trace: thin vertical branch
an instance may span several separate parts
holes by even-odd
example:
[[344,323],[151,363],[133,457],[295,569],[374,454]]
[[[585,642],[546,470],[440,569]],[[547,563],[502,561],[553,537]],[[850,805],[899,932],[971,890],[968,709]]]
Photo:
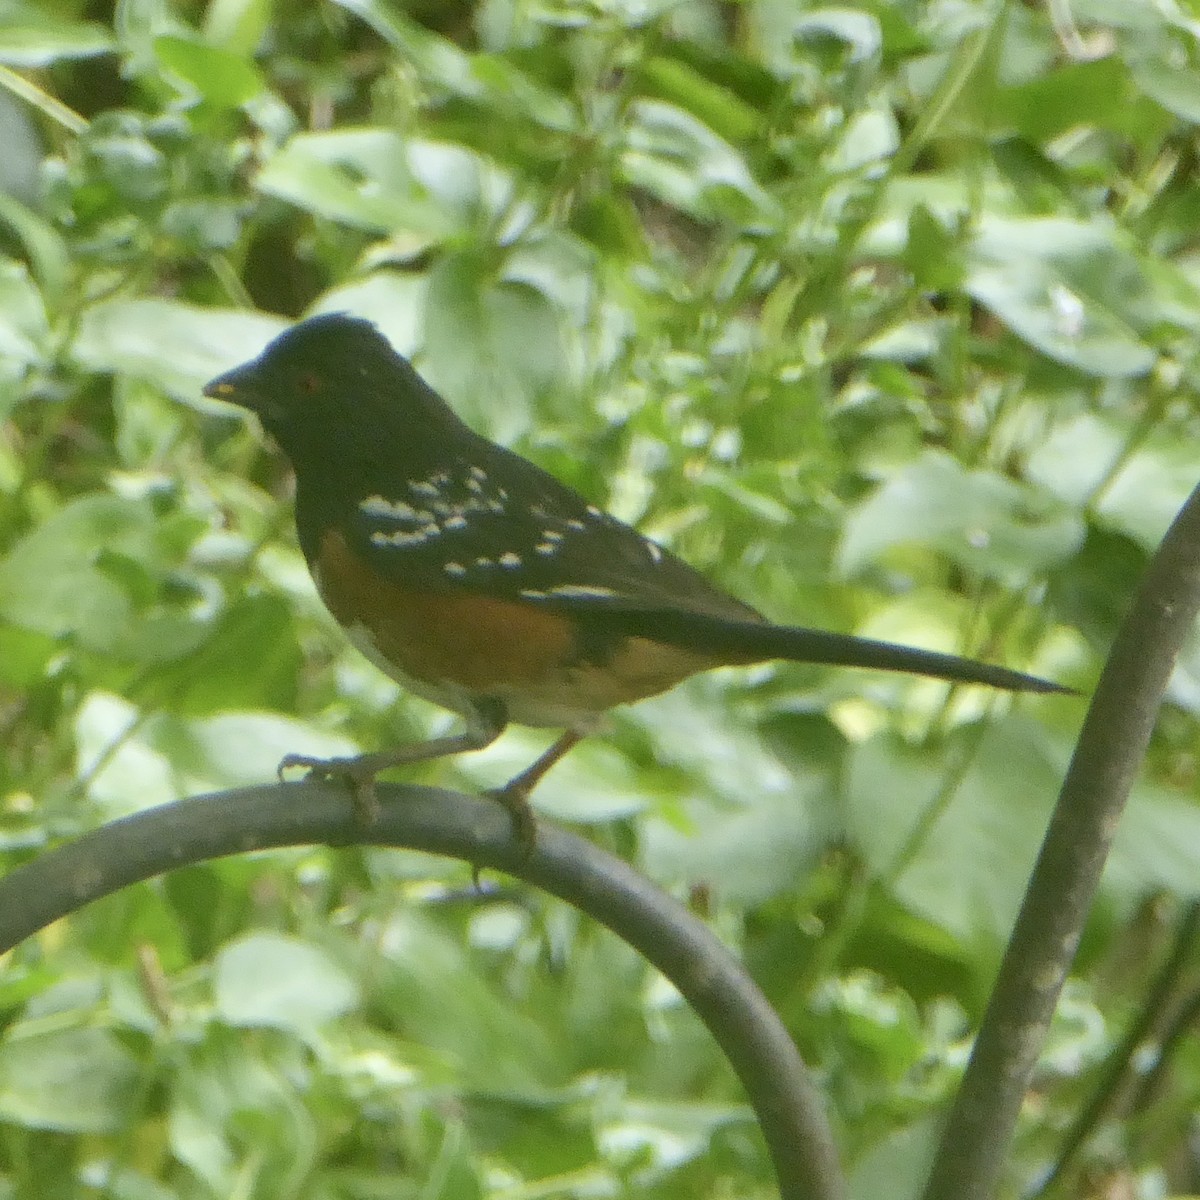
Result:
[[1173,665],[1200,609],[1200,487],[1178,515],[1151,562],[1103,672],[1044,842],[924,1195],[925,1200],[990,1200],[1000,1177],[1024,1095],[1088,913],[1117,825],[1146,749]]

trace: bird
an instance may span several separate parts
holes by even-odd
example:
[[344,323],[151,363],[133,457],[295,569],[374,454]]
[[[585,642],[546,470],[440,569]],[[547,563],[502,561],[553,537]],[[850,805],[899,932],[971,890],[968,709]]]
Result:
[[602,722],[606,711],[665,691],[693,674],[715,668],[777,660],[902,672],[1016,692],[1057,693],[1072,689],[1007,667],[847,634],[772,622],[676,556],[525,458],[473,431],[369,320],[328,312],[297,322],[269,343],[259,356],[209,381],[203,394],[250,410],[290,462],[295,476],[295,518],[299,543],[320,597],[355,647],[403,688],[464,718],[462,731],[409,745],[341,758],[284,757],[279,773],[300,768],[310,777],[347,782],[364,821],[378,817],[375,776],[391,767],[483,749],[513,723],[564,731],[544,754],[491,795],[507,808],[519,843],[532,847],[536,826],[528,795],[552,766]]

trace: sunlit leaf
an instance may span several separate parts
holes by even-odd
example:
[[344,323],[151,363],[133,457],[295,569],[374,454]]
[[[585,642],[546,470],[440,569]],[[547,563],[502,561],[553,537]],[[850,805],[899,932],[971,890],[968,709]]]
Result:
[[665,202],[704,219],[722,216],[751,221],[777,218],[778,213],[769,196],[756,181],[743,154],[697,118],[672,104],[644,99],[634,105],[621,164],[628,183],[648,190]]
[[111,52],[115,44],[111,32],[99,24],[52,19],[47,15],[40,21],[0,23],[0,62],[16,67],[33,68],[45,67],[59,60],[86,58]]
[[96,371],[123,372],[152,381],[176,399],[207,412],[229,413],[229,407],[202,397],[202,386],[221,371],[257,355],[271,338],[283,330],[284,322],[263,314],[201,308],[166,300],[142,298],[107,300],[86,309],[70,351],[83,366]]
[[100,650],[111,649],[128,637],[135,619],[135,605],[128,589],[115,574],[104,569],[102,555],[121,551],[136,561],[155,557],[153,516],[147,504],[107,495],[95,495],[74,501],[15,545],[0,563],[0,616],[13,624],[56,637],[77,636],[84,644]]
[[217,958],[215,969],[215,1003],[220,1018],[233,1025],[252,1026],[264,1025],[293,1030],[303,1036],[328,1021],[346,1013],[358,1003],[358,990],[351,979],[325,953],[303,941],[270,933],[251,934],[225,947]]
[[1134,253],[1124,247],[1118,234],[1099,220],[1087,224],[1059,218],[1021,220],[988,218],[970,250],[966,287],[973,297],[991,310],[1020,337],[1045,354],[1088,374],[1117,377],[1144,375],[1153,364],[1157,354],[1142,336],[1157,318],[1151,286]]
[[261,93],[264,87],[263,78],[253,63],[228,50],[208,45],[202,42],[173,36],[162,36],[155,39],[154,49],[165,68],[201,94],[206,100],[223,107],[236,107],[246,103]]
[[267,161],[255,182],[260,190],[324,217],[378,232],[412,231],[438,237],[452,234],[461,224],[460,214],[449,208],[422,183],[410,167],[406,145],[400,137],[388,130],[363,128],[297,135]]
[[102,1029],[70,1028],[37,1032],[16,1028],[0,1047],[0,1117],[7,1123],[28,1129],[54,1130],[65,1133],[110,1133],[119,1131],[132,1116],[138,1092],[136,1086],[139,1070],[137,1059],[111,1032]]
[[[962,939],[990,941],[1003,935],[1014,916],[1062,775],[1062,753],[1030,719],[1012,716],[993,722],[971,753],[966,732],[956,739],[958,753],[965,756],[965,769],[952,768],[943,755],[931,756],[888,736],[877,736],[853,749],[844,792],[850,833],[872,871],[885,876],[899,901]],[[937,814],[917,842],[909,842],[932,811]],[[951,795],[942,794],[947,778],[958,781]]]
[[946,455],[930,452],[894,476],[854,509],[845,525],[837,559],[838,570],[852,575],[893,547],[912,546],[935,547],[969,570],[1004,580],[1023,580],[1066,558],[1081,542],[1084,527],[1078,516],[1064,507],[1048,503],[1030,487],[985,470],[967,471]]
[[438,387],[457,402],[460,413],[471,414],[500,441],[511,441],[526,428],[533,402],[560,384],[565,370],[558,315],[543,293],[527,284],[494,278],[485,262],[467,255],[445,258],[431,275],[426,300],[421,364]]

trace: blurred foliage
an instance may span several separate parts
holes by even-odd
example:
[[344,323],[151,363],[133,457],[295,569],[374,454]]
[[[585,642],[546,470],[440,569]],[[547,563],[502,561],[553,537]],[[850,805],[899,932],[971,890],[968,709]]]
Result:
[[[867,0],[856,9],[773,0],[451,0],[5,0],[0,16],[0,840],[8,864],[109,817],[192,792],[270,778],[278,757],[414,738],[445,722],[357,659],[319,608],[292,536],[284,466],[252,427],[198,390],[303,312],[344,309],[372,318],[476,426],[517,447],[776,617],[977,654],[1089,686],[1149,554],[1200,472],[1199,25],[1190,6]],[[397,852],[309,849],[209,863],[108,899],[19,949],[0,983],[0,1197],[228,1198],[755,1197],[773,1193],[766,1155],[726,1065],[678,997],[611,936],[537,895],[501,883],[475,894],[465,866]],[[911,1195],[961,1063],[1083,710],[1075,699],[1017,699],[900,678],[769,667],[710,675],[628,713],[548,778],[539,801],[695,901],[748,962],[820,1075],[861,1200]],[[1007,1185],[1014,1196],[1041,1179],[1148,987],[1200,876],[1200,640],[1183,659],[1026,1111]],[[1120,1096],[1056,1194],[1148,1197],[1200,1189],[1195,1147],[1196,1043],[1181,1039],[1150,1085]],[[484,755],[427,768],[423,777],[476,788],[523,764],[545,738],[517,730]],[[1172,1003],[1184,1012],[1200,981],[1193,948]]]

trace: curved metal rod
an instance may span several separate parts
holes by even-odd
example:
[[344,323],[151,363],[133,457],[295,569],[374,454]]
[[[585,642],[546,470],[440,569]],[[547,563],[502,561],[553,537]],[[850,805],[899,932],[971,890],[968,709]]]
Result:
[[592,915],[636,948],[676,986],[711,1031],[744,1086],[764,1134],[784,1200],[844,1200],[845,1184],[819,1095],[784,1025],[739,962],[703,923],[631,867],[580,838],[552,826],[540,825],[534,852],[525,858],[513,839],[508,815],[494,804],[435,789],[380,784],[381,817],[368,828],[356,820],[344,789],[308,781],[209,794],[150,809],[111,823],[22,865],[0,880],[0,953],[91,900],[176,867],[250,850],[311,843],[401,846],[454,857],[521,877]]

